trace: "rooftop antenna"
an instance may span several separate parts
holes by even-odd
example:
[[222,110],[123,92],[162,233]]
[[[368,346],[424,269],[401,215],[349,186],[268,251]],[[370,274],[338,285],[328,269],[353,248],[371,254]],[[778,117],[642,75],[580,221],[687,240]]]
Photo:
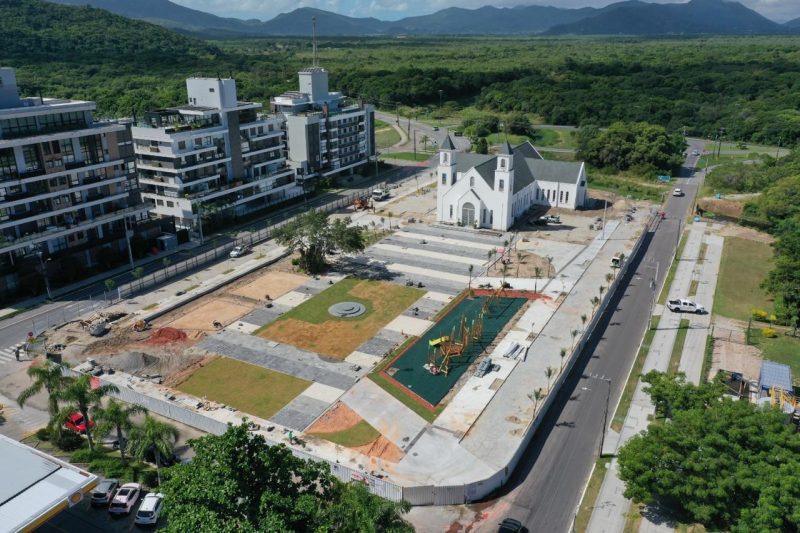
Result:
[[316,24],[316,19],[315,15],[312,19],[312,36],[313,50],[313,54],[312,67],[318,67],[317,60],[317,47]]

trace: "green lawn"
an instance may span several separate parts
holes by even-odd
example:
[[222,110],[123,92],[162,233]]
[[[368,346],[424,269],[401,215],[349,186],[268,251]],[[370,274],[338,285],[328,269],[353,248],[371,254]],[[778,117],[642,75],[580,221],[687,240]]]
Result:
[[399,160],[420,161],[426,161],[431,158],[434,154],[433,152],[429,153],[418,151],[415,159],[415,154],[412,152],[394,152],[381,154],[380,159],[395,159]]
[[368,444],[380,437],[380,433],[366,421],[362,420],[354,426],[341,431],[320,433],[322,432],[312,433],[312,435],[319,437],[339,445],[347,447],[356,447]]
[[774,338],[767,338],[762,336],[760,329],[768,324],[753,322],[750,338],[750,343],[762,350],[763,357],[768,360],[789,365],[792,370],[792,375],[797,379],[800,375],[800,339],[786,335],[782,329],[778,328],[778,336]]
[[401,137],[394,127],[387,127],[380,130],[376,129],[375,134],[375,141],[378,148],[381,149],[389,147],[394,145],[401,141]]
[[[743,147],[740,147],[739,143],[722,141],[721,146],[721,151],[732,150],[745,150],[756,153],[765,153],[774,155],[778,147],[774,146],[760,145],[745,143]],[[718,148],[718,144],[715,142],[705,142],[704,150],[710,152]],[[789,150],[783,149],[781,151],[787,151]]]
[[374,124],[374,128],[376,131],[380,129],[386,128],[391,126],[390,124],[386,122],[379,119],[375,119]]
[[576,161],[576,154],[573,152],[558,152],[548,151],[545,149],[539,149],[539,152],[545,160],[568,161]]
[[735,162],[739,162],[747,160],[760,160],[760,154],[753,152],[745,154],[722,154],[718,157],[714,155],[709,155],[701,157],[696,164],[696,169],[704,169],[707,165],[710,167],[724,163]]
[[664,192],[671,188],[665,185],[661,185],[654,182],[644,182],[631,177],[603,175],[596,171],[589,174],[589,188],[613,192],[621,196],[636,199],[653,201],[658,203],[662,202]]
[[723,250],[715,294],[714,313],[723,316],[743,320],[749,320],[753,309],[757,308],[772,313],[774,305],[760,286],[771,268],[773,251],[770,245],[763,242],[735,237],[725,237]]
[[493,133],[488,136],[487,140],[490,145],[500,145],[507,139],[512,146],[516,146],[525,142],[532,139],[526,135],[522,135],[499,133]]
[[580,504],[575,518],[574,527],[574,531],[582,533],[586,531],[592,513],[596,505],[596,501],[609,464],[612,460],[608,456],[597,460],[582,500]]
[[568,130],[547,128],[537,128],[535,143],[538,146],[557,148],[576,148],[577,144],[575,137],[574,132]]
[[175,388],[179,390],[195,396],[230,405],[244,412],[266,419],[271,417],[308,387],[311,382],[285,374],[225,357],[221,357],[200,368]]
[[680,319],[679,327],[673,347],[668,368],[668,373],[672,375],[677,374],[685,343],[686,338],[690,324],[689,319]]

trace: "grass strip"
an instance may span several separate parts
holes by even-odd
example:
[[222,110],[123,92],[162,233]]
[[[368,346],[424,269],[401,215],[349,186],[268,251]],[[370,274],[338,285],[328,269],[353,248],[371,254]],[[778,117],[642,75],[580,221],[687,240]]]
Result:
[[673,375],[677,374],[682,356],[686,338],[690,324],[689,319],[681,319],[679,325],[675,341],[673,345],[668,368],[668,374]]
[[609,457],[604,457],[597,460],[582,500],[578,508],[574,524],[574,531],[582,533],[586,531],[592,513],[596,505],[596,501],[598,496],[606,473],[611,460]]
[[644,362],[648,353],[659,324],[660,316],[653,316],[652,321],[651,328],[646,331],[638,353],[634,362],[632,370],[623,390],[617,409],[612,420],[611,428],[618,432],[622,430],[635,390],[637,384],[642,371]]
[[675,276],[679,261],[682,256],[688,237],[688,232],[684,232],[681,238],[677,251],[676,258],[671,265],[659,296],[658,303],[662,305],[666,303],[669,291]]
[[339,445],[347,447],[356,447],[365,445],[373,442],[380,437],[380,433],[365,420],[361,420],[355,426],[340,431],[332,432],[316,432],[311,434]]
[[703,363],[701,371],[701,382],[707,382],[712,360],[714,348],[714,337],[708,334],[706,341]]

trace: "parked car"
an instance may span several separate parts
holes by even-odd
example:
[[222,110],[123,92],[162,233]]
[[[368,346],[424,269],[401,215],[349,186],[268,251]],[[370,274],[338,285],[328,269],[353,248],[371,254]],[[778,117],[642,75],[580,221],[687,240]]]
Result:
[[149,493],[144,498],[135,516],[134,523],[140,525],[155,525],[157,522],[163,506],[164,495],[160,493]]
[[560,224],[560,216],[556,215],[547,215],[540,217],[540,221],[541,220],[548,224]]
[[696,150],[696,149],[691,152],[692,157],[693,156],[698,156],[700,155],[698,150]]
[[454,130],[454,136],[458,137],[462,137],[463,136],[463,132],[461,131],[456,130],[455,132]]
[[237,258],[245,255],[249,250],[247,246],[237,246],[230,252],[229,256],[232,258]]
[[94,505],[105,505],[110,503],[119,485],[119,481],[116,479],[110,478],[102,481],[96,486],[91,495],[91,503]]
[[668,300],[667,305],[668,309],[673,312],[687,312],[699,314],[702,314],[706,312],[705,308],[701,305],[691,300],[685,299],[674,299]]
[[141,494],[141,485],[137,483],[128,483],[123,485],[117,492],[111,502],[108,511],[113,514],[129,514],[139,498]]
[[[74,412],[70,414],[64,424],[66,428],[78,433],[86,433],[86,423],[82,414],[78,412]],[[89,428],[93,428],[95,424],[93,421],[89,420]]]
[[498,531],[498,533],[519,533],[524,531],[524,527],[520,521],[512,518],[505,518],[500,524]]
[[439,127],[437,126],[435,126],[431,129],[433,129],[433,131],[439,131]]
[[680,197],[684,196],[684,192],[679,188],[675,188],[673,191],[673,196],[676,197]]

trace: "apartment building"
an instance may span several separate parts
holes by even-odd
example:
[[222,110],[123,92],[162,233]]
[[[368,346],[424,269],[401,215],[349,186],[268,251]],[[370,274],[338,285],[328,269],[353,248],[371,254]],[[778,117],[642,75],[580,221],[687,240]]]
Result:
[[374,132],[374,108],[361,102],[353,103],[339,92],[329,92],[328,73],[325,69],[316,66],[299,71],[299,90],[285,93],[272,99],[271,104],[272,110],[283,115],[288,139],[288,162],[297,172],[299,179],[336,176],[345,172],[352,174],[355,169],[365,164],[376,155]]
[[114,122],[96,121],[93,117],[95,102],[39,97],[21,97],[14,70],[0,67],[0,300],[8,300],[18,295],[31,294],[44,290],[44,282],[70,282],[130,260],[130,239],[147,226],[149,206],[141,201],[135,174],[133,147],[129,126]]
[[143,197],[155,204],[152,212],[162,217],[174,216],[177,226],[203,231],[199,220],[213,213],[240,216],[300,195],[304,192],[295,179],[295,171],[287,165],[285,132],[283,128],[284,118],[262,113],[262,104],[238,101],[235,79],[191,78],[186,80],[188,103],[182,106],[149,112],[132,128],[137,170]]

